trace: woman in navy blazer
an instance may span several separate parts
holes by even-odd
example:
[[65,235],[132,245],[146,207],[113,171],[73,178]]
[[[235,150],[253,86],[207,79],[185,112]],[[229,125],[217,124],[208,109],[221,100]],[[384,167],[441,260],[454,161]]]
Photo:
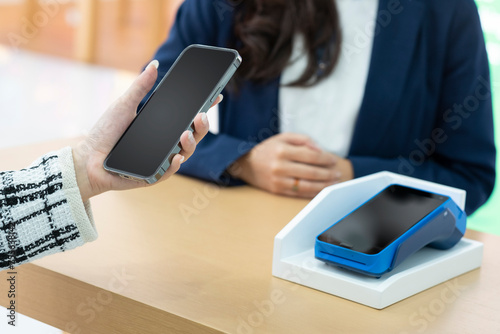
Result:
[[[495,181],[495,155],[489,70],[484,41],[476,6],[473,0],[380,0],[378,6],[377,23],[364,95],[355,125],[351,144],[346,158],[349,177],[358,177],[385,170],[461,188],[467,191],[466,213],[471,214],[489,198]],[[219,135],[210,134],[199,144],[193,157],[181,167],[181,173],[226,185],[243,184],[241,180],[227,170],[259,144],[279,133],[278,93],[280,88],[280,76],[262,83],[244,81],[237,92],[224,91],[224,100],[219,106]],[[246,1],[206,0],[186,0],[180,8],[168,39],[159,49],[155,57],[160,61],[159,80],[163,77],[182,50],[189,45],[194,43],[226,47],[234,40],[233,24],[235,15]]]

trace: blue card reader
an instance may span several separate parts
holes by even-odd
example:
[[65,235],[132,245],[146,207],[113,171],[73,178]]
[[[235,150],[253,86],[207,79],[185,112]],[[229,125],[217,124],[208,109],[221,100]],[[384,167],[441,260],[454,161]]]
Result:
[[459,242],[465,232],[466,226],[466,215],[456,204],[452,199],[446,196],[396,184],[392,184],[387,187],[328,228],[316,237],[315,246],[315,257],[330,264],[370,276],[377,277],[393,269],[411,255],[423,247],[428,246],[439,249],[449,249]]

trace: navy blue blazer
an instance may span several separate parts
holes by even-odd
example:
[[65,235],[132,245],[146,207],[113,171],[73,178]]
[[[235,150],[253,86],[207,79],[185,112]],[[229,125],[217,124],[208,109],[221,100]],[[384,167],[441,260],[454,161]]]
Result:
[[[495,179],[495,155],[489,70],[483,35],[476,6],[473,0],[380,0],[370,66],[363,99],[348,156],[353,165],[355,178],[385,170],[461,188],[467,191],[466,213],[470,214],[486,201],[491,193]],[[278,94],[280,77],[265,84],[246,82],[236,95],[224,90],[224,99],[220,106],[219,135],[209,134],[198,146],[195,153],[181,168],[181,173],[227,185],[239,183],[226,174],[227,167],[261,141],[279,132]],[[196,43],[226,47],[232,38],[233,17],[238,5],[231,5],[225,0],[186,0],[180,8],[167,41],[160,47],[155,56],[160,62],[158,81],[163,77],[182,50],[189,45]],[[338,112],[332,105],[332,115]]]

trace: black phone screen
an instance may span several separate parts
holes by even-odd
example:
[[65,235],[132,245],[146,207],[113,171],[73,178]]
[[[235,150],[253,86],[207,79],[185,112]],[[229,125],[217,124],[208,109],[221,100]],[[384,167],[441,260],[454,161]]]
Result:
[[448,199],[448,197],[398,185],[391,185],[335,224],[319,236],[319,240],[367,254],[376,254],[385,248]]
[[192,47],[186,50],[173,66],[140,111],[132,123],[115,146],[106,161],[106,167],[146,177],[154,174],[172,149],[178,142],[181,135],[191,123],[198,112],[212,96],[214,89],[237,58],[237,53],[216,49]]

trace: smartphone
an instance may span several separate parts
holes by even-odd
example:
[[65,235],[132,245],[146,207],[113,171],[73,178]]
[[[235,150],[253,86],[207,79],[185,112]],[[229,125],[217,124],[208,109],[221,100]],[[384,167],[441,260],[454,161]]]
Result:
[[191,45],[182,52],[140,110],[138,114],[110,152],[104,162],[104,169],[125,178],[150,183],[158,181],[168,168],[174,155],[180,151],[180,137],[185,130],[192,130],[191,125],[195,117],[198,113],[207,111],[240,65],[242,59],[236,50],[200,45]]
[[384,249],[449,199],[449,197],[400,185],[390,185],[319,235],[317,239],[326,243],[345,248],[365,254],[376,254]]

